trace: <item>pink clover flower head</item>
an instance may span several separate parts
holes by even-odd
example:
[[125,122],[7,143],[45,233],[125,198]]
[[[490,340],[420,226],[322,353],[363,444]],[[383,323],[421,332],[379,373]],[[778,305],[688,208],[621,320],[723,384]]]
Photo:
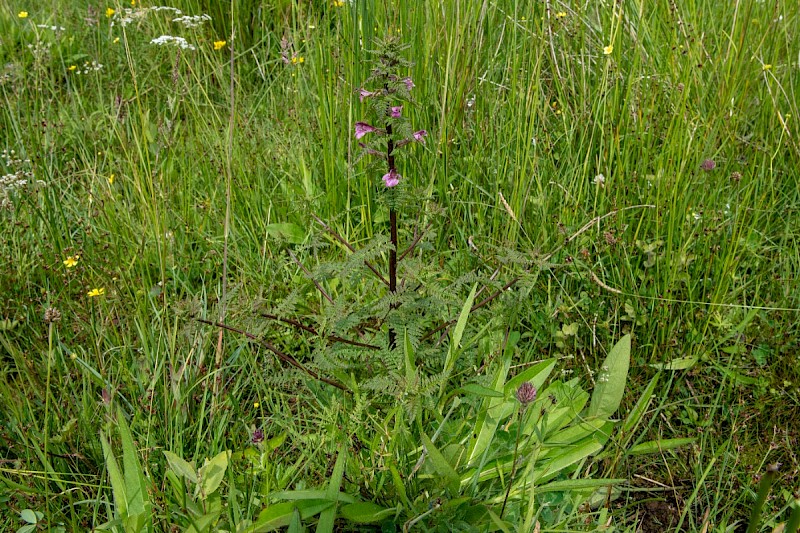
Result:
[[715,168],[716,164],[714,160],[710,159],[705,159],[702,163],[700,167],[703,171],[709,172]]
[[392,168],[388,173],[384,175],[382,179],[387,187],[390,188],[394,187],[399,184],[400,179],[400,175],[397,173],[396,169]]
[[406,87],[408,91],[412,91],[411,90],[415,85],[411,77],[406,77],[400,80],[400,81],[405,84]]
[[537,391],[536,387],[529,382],[523,382],[519,387],[516,392],[516,398],[524,408],[526,406],[535,400],[537,395]]
[[390,116],[393,118],[399,118],[401,117],[402,107],[404,106],[400,105],[402,106],[393,106],[391,107]]
[[425,141],[424,139],[427,135],[428,134],[426,130],[420,130],[413,133],[413,137],[415,141],[424,143]]
[[373,132],[378,129],[364,122],[355,122],[355,135],[356,139],[360,139],[369,133]]
[[363,102],[365,98],[371,97],[376,95],[378,93],[371,91],[369,91],[363,88],[359,89],[359,96],[360,102]]

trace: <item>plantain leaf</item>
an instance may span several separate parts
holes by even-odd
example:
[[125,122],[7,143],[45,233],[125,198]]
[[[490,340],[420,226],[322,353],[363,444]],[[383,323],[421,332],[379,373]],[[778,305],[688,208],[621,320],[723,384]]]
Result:
[[631,338],[629,333],[619,340],[608,354],[598,374],[590,405],[587,412],[587,417],[610,418],[618,408],[624,393],[630,361],[631,343]]

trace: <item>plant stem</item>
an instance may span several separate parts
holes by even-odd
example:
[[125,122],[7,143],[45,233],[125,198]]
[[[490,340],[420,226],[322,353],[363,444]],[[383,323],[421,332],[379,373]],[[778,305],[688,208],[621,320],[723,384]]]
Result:
[[[398,248],[397,219],[397,214],[393,204],[390,207],[390,232],[391,246],[389,256],[389,290],[393,295],[397,290],[397,252]],[[387,157],[389,172],[396,170],[393,152],[394,148],[394,143],[392,139],[392,124],[387,124],[386,130],[388,138],[387,147]],[[396,332],[390,324],[388,333],[389,349],[392,350],[396,347]],[[390,310],[396,309],[397,305],[393,302],[390,306]]]
[[503,517],[516,471],[518,448],[520,439],[522,423],[522,419],[524,412],[524,407],[520,407],[518,424],[512,465],[512,469],[500,514],[500,520]]

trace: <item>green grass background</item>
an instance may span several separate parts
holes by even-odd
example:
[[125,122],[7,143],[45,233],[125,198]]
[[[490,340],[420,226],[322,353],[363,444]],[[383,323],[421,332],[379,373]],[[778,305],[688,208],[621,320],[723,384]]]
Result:
[[[312,210],[355,245],[386,231],[387,212],[378,202],[380,174],[358,159],[352,125],[366,114],[355,91],[368,74],[367,52],[376,38],[397,34],[407,43],[416,103],[404,109],[413,124],[429,131],[428,143],[399,169],[408,183],[428,193],[443,214],[435,219],[434,253],[455,273],[475,264],[468,239],[488,255],[505,250],[544,254],[597,217],[605,216],[559,251],[520,307],[518,328],[524,333],[519,365],[553,354],[563,358],[559,370],[586,378],[624,331],[634,334],[633,364],[624,406],[632,406],[659,364],[674,362],[646,419],[645,438],[696,436],[695,446],[642,459],[623,454],[598,466],[606,477],[629,477],[632,489],[616,510],[622,524],[634,524],[656,503],[673,506],[687,531],[742,520],[753,497],[754,477],[767,463],[784,463],[770,517],[798,494],[800,378],[798,351],[800,192],[799,179],[800,5],[794,2],[636,1],[605,2],[477,1],[314,2],[241,0],[230,5],[200,0],[175,1],[186,14],[208,13],[214,20],[197,29],[180,28],[166,11],[151,12],[124,27],[118,21],[129,3],[101,5],[78,1],[3,2],[0,12],[0,143],[7,153],[2,174],[31,171],[36,182],[9,192],[0,213],[0,320],[0,473],[2,529],[18,526],[17,510],[40,509],[77,529],[104,517],[109,496],[98,432],[109,419],[102,391],[135,414],[131,423],[146,469],[160,461],[162,448],[196,459],[245,446],[254,427],[288,435],[287,453],[277,466],[287,486],[324,484],[339,425],[368,426],[369,420],[352,420],[344,405],[324,413],[313,404],[313,386],[282,386],[272,357],[235,335],[225,334],[223,372],[214,373],[217,330],[196,323],[191,316],[219,317],[222,292],[227,178],[231,180],[225,320],[260,333],[265,329],[255,310],[279,301],[304,274],[286,261],[278,224],[295,224],[304,240],[317,231],[308,215]],[[183,35],[196,51],[149,44],[161,34]],[[303,62],[286,64],[281,58],[281,40]],[[62,319],[49,327],[43,319],[46,308],[59,309]],[[231,43],[235,76],[233,108],[229,91]],[[220,397],[212,395],[215,376],[223,378]],[[66,268],[62,260],[79,255],[77,267]]]

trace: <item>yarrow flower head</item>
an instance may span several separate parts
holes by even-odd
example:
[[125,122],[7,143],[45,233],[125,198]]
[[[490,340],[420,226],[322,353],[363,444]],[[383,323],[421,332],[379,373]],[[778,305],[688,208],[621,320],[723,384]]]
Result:
[[392,106],[390,110],[390,116],[393,118],[399,118],[401,117],[402,109],[402,105],[398,106]]
[[371,133],[376,131],[378,129],[364,122],[355,122],[355,135],[356,139],[360,139],[366,135],[366,134]]
[[393,167],[388,173],[383,176],[383,180],[385,184],[388,188],[392,188],[399,184],[400,180],[400,176],[397,172]]
[[523,382],[519,387],[516,392],[516,398],[524,408],[535,400],[537,395],[537,391],[536,387],[529,382]]

